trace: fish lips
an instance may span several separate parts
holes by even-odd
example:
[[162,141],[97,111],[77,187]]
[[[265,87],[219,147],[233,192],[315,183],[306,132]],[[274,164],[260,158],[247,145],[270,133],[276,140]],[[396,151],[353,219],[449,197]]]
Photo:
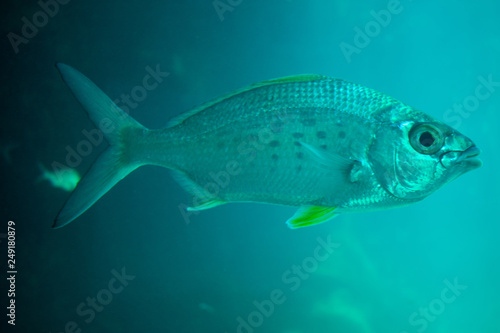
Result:
[[464,151],[450,151],[445,153],[441,156],[440,161],[444,168],[449,169],[453,167],[458,167],[462,168],[466,172],[480,167],[483,164],[480,160],[476,158],[480,153],[480,149],[474,146],[472,146]]

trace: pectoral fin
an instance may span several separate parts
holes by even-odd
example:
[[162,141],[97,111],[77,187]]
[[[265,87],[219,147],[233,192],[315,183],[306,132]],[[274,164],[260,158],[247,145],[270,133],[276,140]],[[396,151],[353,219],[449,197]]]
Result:
[[336,207],[307,206],[302,206],[286,223],[291,229],[309,226],[328,221],[332,218],[337,215],[334,211]]
[[358,180],[359,176],[359,167],[361,164],[359,161],[347,158],[334,153],[323,150],[301,141],[300,143],[313,161],[315,162],[315,166],[324,174],[320,179],[320,187],[318,190],[327,193],[331,192],[333,190],[341,192],[345,185]]
[[306,150],[318,164],[318,166],[322,168],[331,172],[338,172],[336,173],[347,175],[352,167],[356,161],[341,156],[334,153],[328,152],[324,150],[319,149],[311,145],[301,141],[300,142],[301,145],[306,148]]

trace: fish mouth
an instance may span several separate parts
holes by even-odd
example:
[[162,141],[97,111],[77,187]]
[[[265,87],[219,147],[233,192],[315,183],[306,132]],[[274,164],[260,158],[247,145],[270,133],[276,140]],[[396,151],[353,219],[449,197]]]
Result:
[[458,163],[464,163],[466,164],[470,167],[477,168],[481,166],[482,164],[481,160],[480,160],[476,157],[481,153],[480,149],[474,146],[473,146],[471,147],[470,147],[462,153],[458,160]]
[[472,146],[464,151],[450,151],[442,155],[441,159],[441,163],[444,167],[448,169],[454,166],[460,165],[465,167],[469,170],[471,170],[482,166],[482,162],[476,157],[481,153],[480,149],[474,146]]

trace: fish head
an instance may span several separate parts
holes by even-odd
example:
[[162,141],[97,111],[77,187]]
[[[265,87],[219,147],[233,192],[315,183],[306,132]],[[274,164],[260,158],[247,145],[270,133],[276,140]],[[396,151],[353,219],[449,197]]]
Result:
[[476,158],[481,152],[470,139],[449,126],[429,117],[425,117],[420,121],[401,121],[384,127],[377,131],[374,141],[369,150],[368,158],[378,182],[390,193],[396,197],[405,200],[421,200],[447,183],[465,173],[481,166],[481,161]]

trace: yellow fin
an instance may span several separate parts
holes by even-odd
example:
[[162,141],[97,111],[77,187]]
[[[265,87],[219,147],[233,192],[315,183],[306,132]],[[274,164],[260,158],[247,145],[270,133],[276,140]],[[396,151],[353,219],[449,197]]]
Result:
[[193,196],[193,201],[196,202],[194,207],[187,207],[187,211],[198,211],[207,209],[221,205],[227,203],[215,197],[208,192],[202,187],[194,181],[186,174],[182,172],[176,170],[172,170],[172,174],[174,179],[189,193]]
[[302,227],[309,226],[328,221],[332,218],[337,215],[333,212],[337,207],[308,206],[303,206],[286,222],[289,227],[293,229]]
[[193,207],[188,207],[187,210],[190,211],[198,211],[207,209],[215,207],[226,203],[226,202],[219,200],[208,200],[203,203],[197,206]]
[[326,76],[315,74],[299,74],[301,75],[296,75],[267,80],[262,82],[253,84],[251,85],[247,88],[244,90],[249,90],[253,88],[271,85],[277,84],[290,83],[294,83],[314,81],[323,79],[327,78]]

